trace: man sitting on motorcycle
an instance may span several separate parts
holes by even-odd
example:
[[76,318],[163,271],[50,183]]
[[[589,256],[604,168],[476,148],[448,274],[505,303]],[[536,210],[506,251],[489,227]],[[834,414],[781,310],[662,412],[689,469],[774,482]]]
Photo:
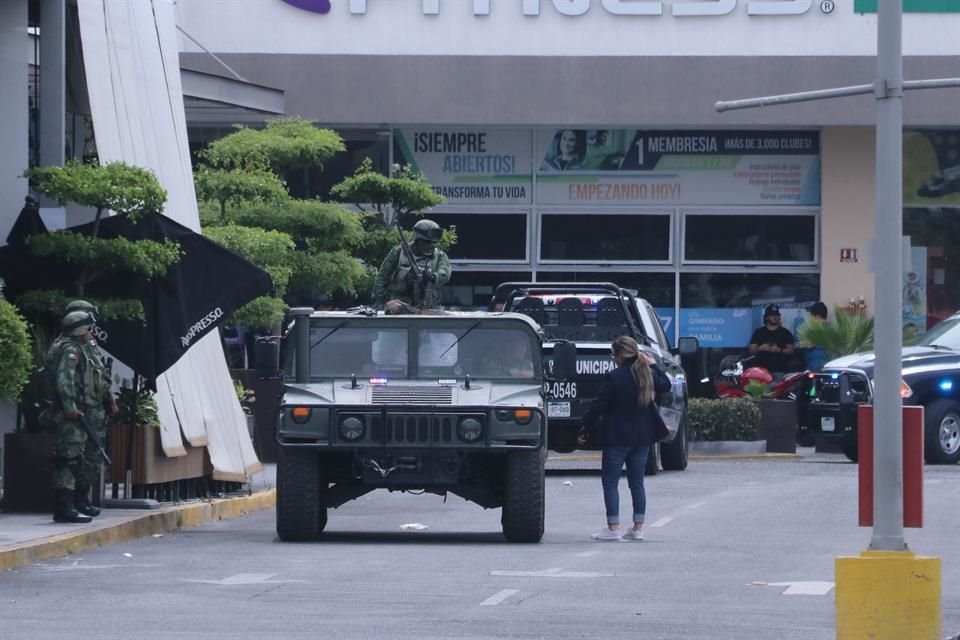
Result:
[[779,307],[775,305],[770,305],[765,308],[763,320],[764,325],[753,332],[748,349],[755,358],[751,365],[765,367],[776,379],[780,379],[788,370],[789,364],[795,350],[794,337],[791,332],[781,325],[781,317]]

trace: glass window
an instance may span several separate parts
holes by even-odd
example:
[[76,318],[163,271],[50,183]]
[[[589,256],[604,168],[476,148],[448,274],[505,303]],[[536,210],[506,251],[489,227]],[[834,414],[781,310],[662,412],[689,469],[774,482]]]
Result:
[[541,241],[540,254],[542,260],[587,261],[607,262],[616,261],[670,261],[670,226],[671,217],[668,213],[656,214],[594,214],[543,214],[541,220]]
[[519,329],[486,329],[471,325],[455,333],[448,330],[424,330],[419,333],[420,342],[418,376],[422,378],[461,378],[468,374],[475,379],[503,378],[516,379],[532,379],[536,377],[538,364],[534,357],[535,350],[531,335]]
[[816,259],[815,247],[816,239],[816,215],[773,215],[769,214],[739,215],[712,215],[687,213],[684,218],[684,261],[778,262],[783,263],[814,263]]
[[447,308],[453,310],[484,310],[488,308],[496,286],[506,282],[529,282],[532,276],[531,272],[473,271],[461,271],[454,268],[450,282],[441,289],[441,302]]
[[310,329],[310,375],[314,378],[346,378],[354,374],[362,378],[399,376],[406,377],[408,366],[407,329],[381,329],[361,327],[312,325]]
[[538,280],[545,282],[611,282],[623,288],[636,291],[638,296],[647,300],[659,311],[660,307],[674,307],[675,295],[675,277],[673,272],[649,272],[604,270],[606,271],[538,271]]
[[371,158],[374,170],[385,175],[389,172],[389,130],[341,129],[336,132],[342,137],[347,151],[338,153],[323,163],[285,176],[291,195],[300,198],[315,198],[328,199],[331,188],[353,174],[366,157]]
[[904,303],[909,310],[904,320],[912,323],[919,329],[930,328],[956,311],[960,302],[960,238],[960,207],[910,207],[903,210],[904,235],[909,236],[911,244],[910,269],[904,284]]
[[527,223],[528,215],[524,213],[437,213],[431,212],[428,217],[444,228],[455,226],[458,238],[457,244],[450,248],[448,255],[452,260],[527,260]]

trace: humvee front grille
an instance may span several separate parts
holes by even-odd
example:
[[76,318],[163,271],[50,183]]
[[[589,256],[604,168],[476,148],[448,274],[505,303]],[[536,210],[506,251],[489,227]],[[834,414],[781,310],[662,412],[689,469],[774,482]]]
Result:
[[[380,444],[401,446],[422,445],[437,445],[464,444],[457,438],[457,422],[462,416],[457,414],[443,415],[419,413],[407,414],[389,414],[384,417],[379,413],[371,413],[346,411],[338,415],[338,422],[348,417],[356,417],[362,420],[365,426],[364,436],[354,444],[376,445]],[[487,422],[485,414],[466,414],[480,421],[485,431]],[[472,443],[479,446],[484,442],[482,438],[479,443]],[[344,443],[343,439],[338,436],[338,441]]]
[[449,386],[426,387],[422,386],[379,386],[372,389],[371,398],[371,404],[404,404],[433,405],[449,405],[453,403],[453,388]]

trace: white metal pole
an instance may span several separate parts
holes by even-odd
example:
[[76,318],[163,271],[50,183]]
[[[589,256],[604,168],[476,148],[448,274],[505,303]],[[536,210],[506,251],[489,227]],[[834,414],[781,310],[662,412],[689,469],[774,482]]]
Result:
[[876,124],[876,207],[874,271],[875,275],[875,369],[873,471],[874,527],[870,547],[876,550],[903,550],[905,546],[903,526],[902,400],[900,396],[902,335],[902,150],[902,115],[903,81],[902,58],[902,4],[898,1],[878,1],[877,76],[875,90],[877,115]]

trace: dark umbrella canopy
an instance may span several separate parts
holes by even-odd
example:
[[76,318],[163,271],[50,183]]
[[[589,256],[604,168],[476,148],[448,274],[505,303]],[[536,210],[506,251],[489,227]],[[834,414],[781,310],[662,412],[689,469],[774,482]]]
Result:
[[[222,323],[235,310],[256,298],[273,293],[273,285],[268,274],[245,259],[186,227],[161,214],[143,216],[136,224],[123,215],[101,219],[98,236],[104,238],[122,237],[131,240],[177,241],[183,254],[180,260],[169,268],[165,275],[148,280],[143,276],[124,272],[108,273],[87,284],[85,295],[96,298],[136,298],[143,304],[146,321],[112,320],[99,322],[98,340],[105,349],[145,379],[148,385],[155,390],[156,378],[178,361],[194,343]],[[26,255],[23,248],[8,246],[0,250],[0,274],[18,290],[33,288],[66,288],[72,277],[64,265]],[[93,222],[68,229],[74,233],[92,234]]]

